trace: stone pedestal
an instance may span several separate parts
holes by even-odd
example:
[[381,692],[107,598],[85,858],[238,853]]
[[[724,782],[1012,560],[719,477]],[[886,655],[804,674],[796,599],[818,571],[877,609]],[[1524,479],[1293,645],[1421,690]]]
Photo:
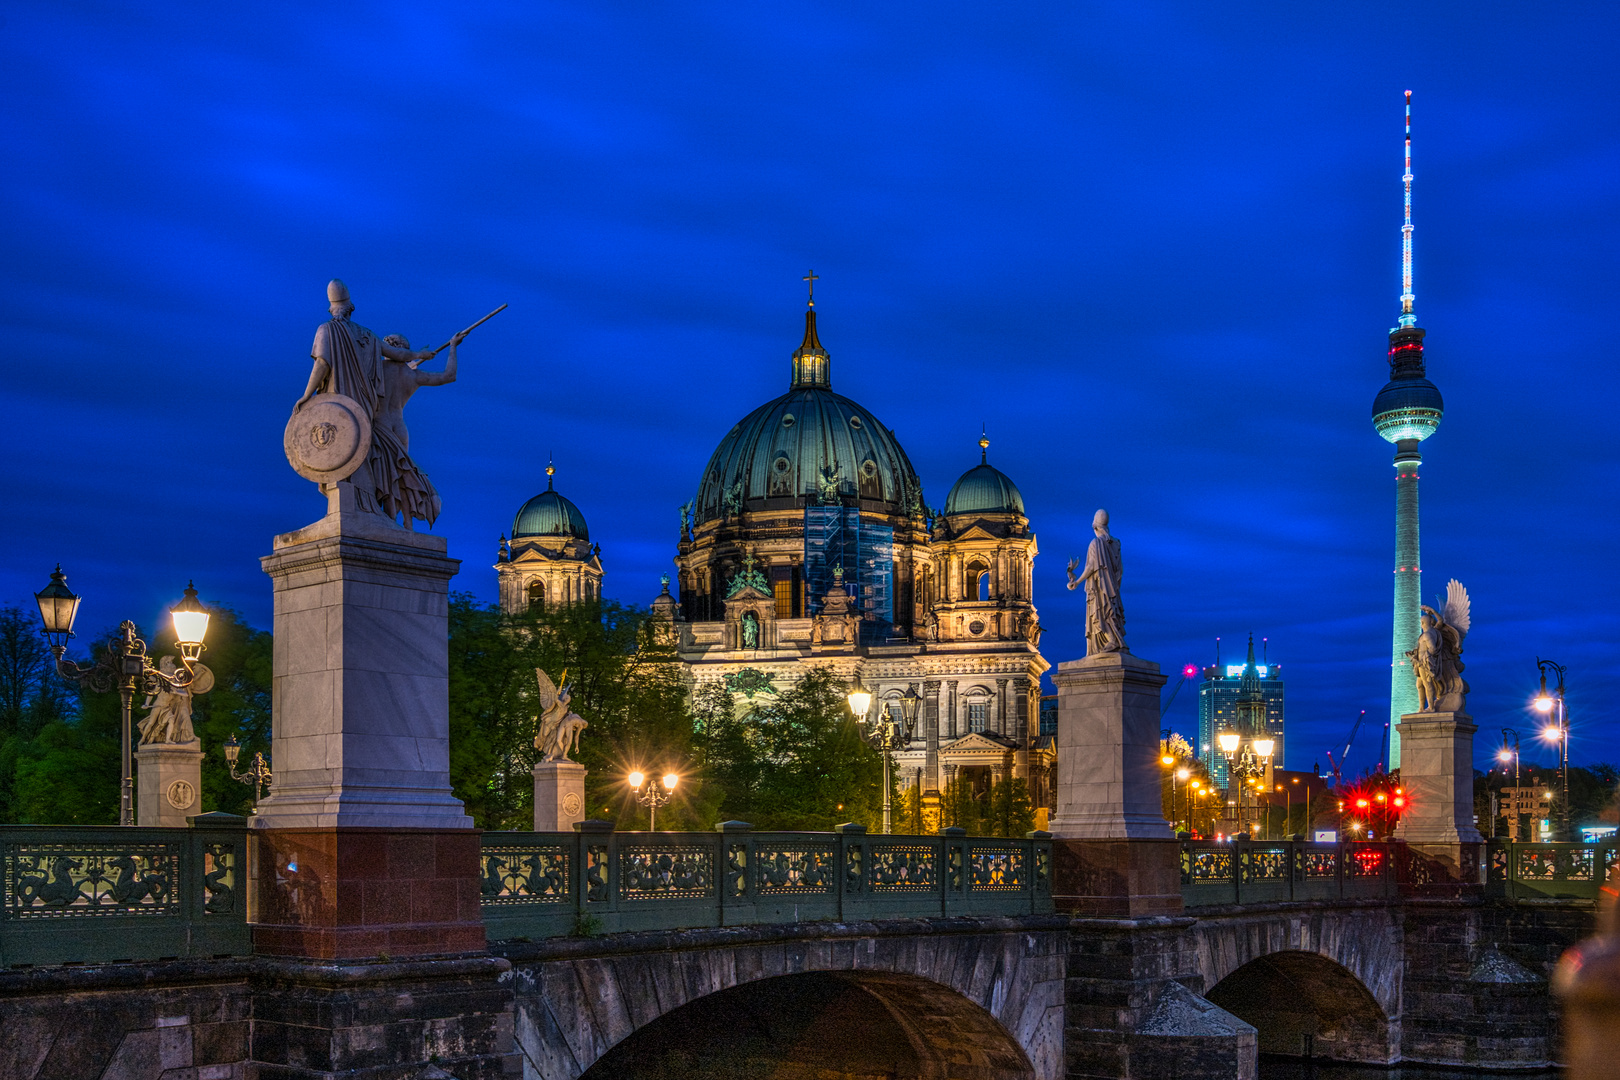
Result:
[[1160,734],[1160,691],[1166,680],[1155,663],[1123,653],[1104,653],[1060,664],[1054,680],[1060,697],[1057,742],[1057,808],[1050,830],[1059,838],[1094,839],[1172,839],[1173,833],[1163,814],[1161,797]]
[[138,824],[143,827],[186,827],[188,817],[201,814],[201,763],[203,755],[199,739],[183,744],[147,744],[136,749]]
[[584,784],[586,769],[577,763],[565,760],[538,762],[533,769],[534,791],[533,826],[535,832],[572,832],[575,823],[585,819]]
[[1124,653],[1108,653],[1060,664],[1054,680],[1060,697],[1057,742],[1057,809],[1049,828],[1054,834],[1054,901],[1059,910],[1097,917],[1130,918],[1179,914],[1183,909],[1179,872],[1179,845],[1162,812],[1159,754],[1159,691],[1166,680],[1156,664]]
[[1413,844],[1479,844],[1483,839],[1474,823],[1473,774],[1473,737],[1477,729],[1466,714],[1457,713],[1417,713],[1404,715],[1397,726],[1402,745],[1401,782],[1407,802],[1395,835]]
[[338,512],[299,532],[279,536],[261,564],[274,581],[273,784],[253,818],[254,949],[261,954],[322,958],[439,955],[481,950],[486,943],[479,908],[479,838],[450,788],[448,764],[448,582],[460,564],[446,556],[443,538],[405,531],[378,517]]
[[1402,888],[1409,894],[1435,896],[1457,895],[1477,890],[1483,879],[1483,839],[1474,822],[1472,745],[1476,727],[1465,713],[1406,713],[1397,726],[1402,746],[1400,777],[1407,803],[1395,833],[1396,838],[1408,842]]
[[446,557],[444,538],[392,528],[375,516],[332,515],[301,531],[276,537],[273,553],[260,561],[274,582],[273,785],[254,818],[255,828],[365,827],[467,829],[473,824],[451,792],[448,771],[448,583],[460,562]]

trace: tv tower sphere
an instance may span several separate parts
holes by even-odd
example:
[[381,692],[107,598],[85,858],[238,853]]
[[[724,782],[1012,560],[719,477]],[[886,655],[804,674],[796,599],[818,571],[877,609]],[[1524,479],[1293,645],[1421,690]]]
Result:
[[[1421,356],[1421,341],[1423,330],[1398,328],[1392,336],[1397,338],[1413,335],[1417,338],[1416,364],[1402,365],[1395,357],[1399,344],[1392,342],[1391,352],[1392,378],[1376,396],[1372,409],[1372,421],[1379,435],[1388,442],[1394,444],[1406,440],[1425,441],[1438,427],[1443,415],[1443,399],[1437,387],[1424,377]],[[1402,372],[1402,366],[1416,368],[1411,372]]]

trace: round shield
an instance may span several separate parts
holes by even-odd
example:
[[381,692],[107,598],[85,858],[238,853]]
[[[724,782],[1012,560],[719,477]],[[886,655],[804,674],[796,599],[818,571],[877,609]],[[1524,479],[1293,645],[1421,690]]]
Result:
[[191,666],[193,671],[193,680],[189,686],[190,691],[194,694],[208,693],[215,684],[215,676],[209,667],[199,662],[193,662]]
[[371,423],[361,406],[351,398],[337,394],[318,394],[292,414],[284,431],[284,448],[290,464],[299,475],[318,483],[331,483],[347,478],[364,462],[371,449]]

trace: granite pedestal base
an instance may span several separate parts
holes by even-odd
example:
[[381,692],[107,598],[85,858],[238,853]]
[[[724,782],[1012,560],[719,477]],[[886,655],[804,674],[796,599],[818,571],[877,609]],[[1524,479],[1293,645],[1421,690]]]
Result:
[[535,832],[571,832],[575,823],[585,819],[584,784],[587,769],[573,761],[542,761],[533,767],[534,792],[533,825]]
[[339,959],[449,955],[485,949],[486,939],[480,909],[480,834],[474,830],[331,828],[323,829],[267,829],[252,834],[253,904],[249,913],[257,955]]
[[1139,918],[1182,915],[1184,906],[1180,880],[1179,841],[1173,839],[1097,840],[1055,839],[1053,846],[1053,902],[1058,911],[1086,917],[1111,918]]
[[1437,845],[1478,845],[1483,839],[1474,823],[1473,737],[1477,729],[1465,713],[1407,713],[1397,725],[1401,743],[1401,780],[1407,803],[1395,836],[1412,844]]
[[136,749],[138,824],[143,827],[186,827],[187,817],[201,814],[201,763],[203,756],[198,739],[184,744],[147,744]]

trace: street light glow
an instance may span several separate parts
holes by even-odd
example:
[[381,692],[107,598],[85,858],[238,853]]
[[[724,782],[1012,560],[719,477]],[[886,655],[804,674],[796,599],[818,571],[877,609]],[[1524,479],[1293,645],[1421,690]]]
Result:
[[1236,732],[1224,731],[1217,735],[1217,741],[1223,754],[1231,755],[1236,752],[1241,741],[1241,737]]
[[1536,710],[1542,713],[1548,713],[1552,710],[1554,703],[1551,697],[1543,693],[1534,700],[1534,706]]
[[662,781],[663,785],[667,790],[672,791],[675,789],[679,781],[678,775],[673,773],[669,773],[664,776]]
[[637,771],[633,771],[628,775],[627,780],[631,787],[637,789],[641,788],[646,778],[644,773]]
[[1506,748],[1504,748],[1498,751],[1497,757],[1499,761],[1506,762],[1512,760],[1512,751]]
[[1554,726],[1550,726],[1541,731],[1541,737],[1546,740],[1552,742],[1558,741],[1561,735],[1560,729]]

